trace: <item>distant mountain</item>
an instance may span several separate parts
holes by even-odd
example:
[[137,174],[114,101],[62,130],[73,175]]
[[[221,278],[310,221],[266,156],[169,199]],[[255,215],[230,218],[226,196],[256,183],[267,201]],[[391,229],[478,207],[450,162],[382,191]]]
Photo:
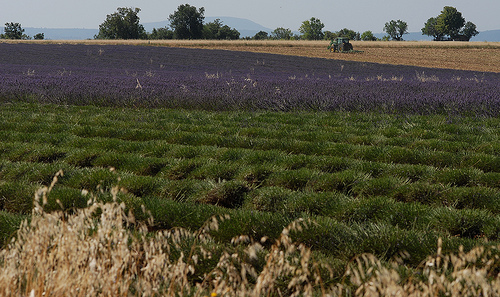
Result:
[[44,33],[44,38],[54,40],[78,40],[93,39],[94,35],[98,34],[99,30],[97,29],[86,29],[70,28],[66,29],[52,28],[34,28],[26,27],[24,33],[32,37],[39,33]]
[[[433,38],[424,34],[423,36],[421,32],[411,32],[402,36],[405,41],[428,41],[433,40]],[[380,39],[381,39],[388,34],[385,33],[375,33],[374,36]]]
[[489,31],[485,31],[481,32],[476,36],[471,39],[471,41],[483,41],[496,42],[500,42],[500,30],[487,30]]

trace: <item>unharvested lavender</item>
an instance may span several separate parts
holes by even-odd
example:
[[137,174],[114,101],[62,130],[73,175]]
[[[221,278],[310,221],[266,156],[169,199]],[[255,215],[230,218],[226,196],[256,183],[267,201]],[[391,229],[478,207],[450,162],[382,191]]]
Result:
[[0,102],[34,102],[62,104],[137,107],[175,107],[217,110],[269,110],[368,111],[415,114],[463,114],[481,116],[500,116],[500,73],[491,73],[377,64],[257,53],[215,50],[123,45],[13,44],[0,43]]

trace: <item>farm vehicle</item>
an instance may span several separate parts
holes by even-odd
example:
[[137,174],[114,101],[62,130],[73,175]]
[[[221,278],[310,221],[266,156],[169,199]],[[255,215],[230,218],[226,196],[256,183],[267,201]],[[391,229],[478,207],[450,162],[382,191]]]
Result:
[[353,48],[352,44],[349,42],[349,38],[345,37],[338,37],[336,38],[331,40],[330,45],[329,43],[328,49],[331,52],[352,53],[359,53],[363,51],[354,51]]

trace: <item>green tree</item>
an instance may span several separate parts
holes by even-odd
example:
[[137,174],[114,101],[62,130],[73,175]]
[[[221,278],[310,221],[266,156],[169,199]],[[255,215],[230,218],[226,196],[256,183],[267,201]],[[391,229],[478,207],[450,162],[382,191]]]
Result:
[[107,16],[106,20],[99,26],[99,33],[95,37],[95,39],[143,39],[147,38],[147,34],[143,26],[139,23],[140,19],[138,15],[140,8],[131,8],[119,7],[116,12],[112,14]]
[[372,31],[366,31],[362,33],[360,38],[362,39],[360,40],[367,41],[375,41],[378,39],[373,35]]
[[437,19],[436,17],[432,17],[428,19],[428,21],[424,24],[424,28],[421,29],[423,35],[432,36],[434,39],[434,41],[442,41],[445,34],[439,30],[438,31],[437,24]]
[[235,29],[233,29],[228,26],[223,24],[220,19],[216,19],[212,22],[208,23],[204,25],[203,34],[203,38],[207,39],[230,40],[239,39],[240,33]]
[[439,41],[444,40],[446,35],[448,40],[459,40],[468,41],[479,33],[474,23],[470,22],[465,22],[465,19],[462,15],[455,7],[445,6],[440,15],[436,17],[429,18],[422,29],[422,34],[424,35],[433,36],[435,41]]
[[288,28],[286,29],[282,27],[277,27],[272,33],[271,31],[271,36],[273,39],[284,40],[290,40],[293,36],[292,31],[289,29]]
[[254,35],[253,39],[258,40],[264,40],[269,38],[268,33],[264,31],[260,31]]
[[392,21],[386,23],[383,30],[394,40],[401,41],[404,34],[408,34],[407,27],[408,29],[408,27],[407,23],[401,20],[390,20]]
[[203,31],[204,27],[203,23],[204,19],[204,6],[199,9],[195,7],[188,4],[184,4],[179,6],[177,10],[169,16],[170,26],[173,30],[175,39],[199,39],[203,38]]
[[351,40],[360,40],[361,38],[359,33],[349,29],[345,28],[337,32],[337,36],[340,37],[346,37],[350,39]]
[[307,20],[303,22],[298,31],[302,34],[302,38],[308,40],[319,40],[323,39],[324,35],[325,34],[321,31],[324,27],[324,24],[318,19],[313,17],[309,20]]
[[34,35],[34,39],[37,40],[43,40],[44,38],[44,33],[36,33],[38,34]]
[[336,38],[337,36],[338,38],[337,33],[333,32],[326,30],[328,31],[324,31],[324,39],[327,40],[331,40]]
[[151,33],[148,37],[150,39],[158,40],[162,39],[173,39],[173,31],[165,27],[163,28],[157,28],[159,29],[153,28],[153,29]]
[[206,39],[218,39],[217,36],[221,27],[222,27],[222,22],[218,18],[211,22],[210,22],[204,25],[203,32],[203,38]]
[[453,40],[460,38],[460,32],[461,28],[465,25],[465,19],[462,15],[456,8],[449,6],[445,6],[442,12],[437,18],[436,30],[444,35],[448,35]]
[[475,24],[469,21],[470,22],[466,22],[464,26],[461,30],[460,32],[461,38],[461,40],[466,41],[470,41],[471,38],[479,34],[479,33]]
[[226,40],[234,40],[239,39],[241,33],[234,28],[231,28],[227,25],[225,25],[220,28],[218,36],[221,40],[225,39]]
[[9,23],[5,23],[4,32],[1,36],[2,39],[26,39],[27,36],[23,34],[25,30],[23,29],[22,28],[20,23],[17,23],[11,22]]

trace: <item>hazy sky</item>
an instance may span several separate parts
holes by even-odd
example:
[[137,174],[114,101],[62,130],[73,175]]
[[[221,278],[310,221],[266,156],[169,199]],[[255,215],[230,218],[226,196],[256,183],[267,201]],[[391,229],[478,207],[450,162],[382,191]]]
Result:
[[305,1],[289,0],[193,0],[187,1],[165,0],[16,0],[12,1],[0,0],[0,26],[7,22],[18,22],[24,27],[65,28],[97,28],[105,19],[107,14],[115,12],[117,7],[138,7],[142,9],[139,15],[142,23],[163,21],[182,4],[188,3],[198,8],[205,7],[205,17],[218,16],[229,16],[249,19],[271,29],[279,27],[289,28],[293,31],[298,30],[302,22],[313,17],[319,18],[325,25],[324,30],[336,31],[345,28],[361,32],[370,30],[375,33],[382,32],[385,22],[400,19],[408,23],[410,32],[419,32],[428,18],[438,15],[444,6],[452,6],[457,8],[467,20],[475,23],[480,31],[500,29],[500,0],[385,0],[381,1],[369,0],[309,0]]

